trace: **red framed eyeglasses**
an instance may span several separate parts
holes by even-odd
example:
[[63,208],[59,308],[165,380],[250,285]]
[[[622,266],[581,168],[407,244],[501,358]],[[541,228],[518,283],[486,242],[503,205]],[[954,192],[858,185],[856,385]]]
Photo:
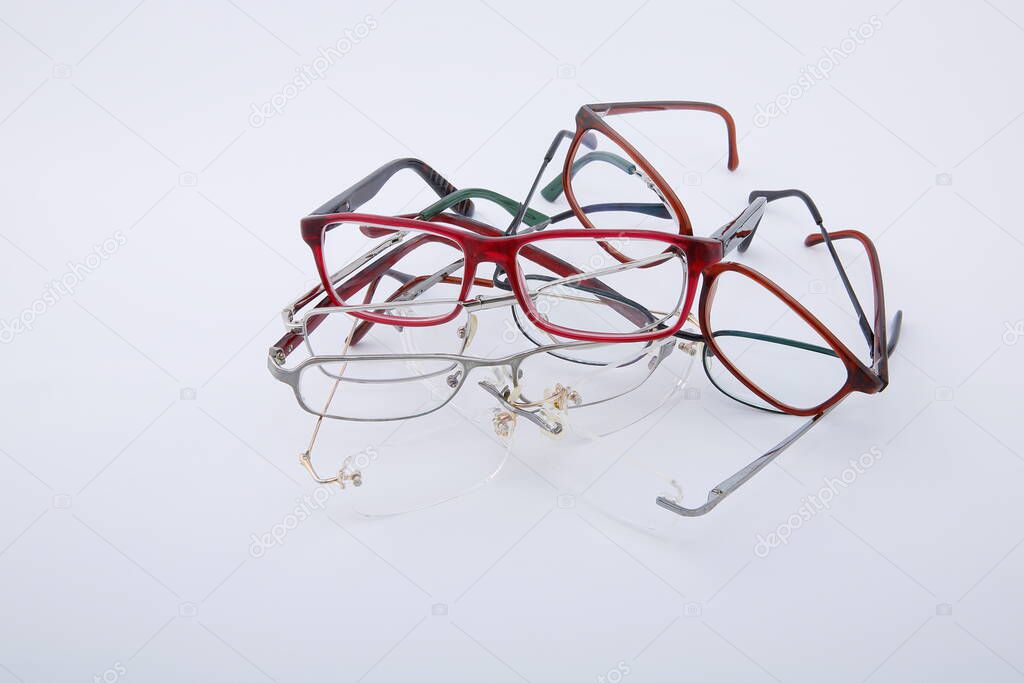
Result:
[[[649,341],[671,335],[681,328],[694,300],[701,271],[722,258],[723,246],[721,240],[638,230],[593,230],[563,229],[500,237],[481,235],[445,222],[349,213],[334,213],[304,217],[301,224],[303,240],[311,247],[321,281],[335,306],[350,306],[354,300],[361,304],[350,314],[369,322],[414,326],[440,325],[457,315],[459,304],[466,304],[480,265],[489,263],[495,265],[516,303],[538,329],[559,338],[579,341],[626,342]],[[458,279],[463,285],[456,301],[422,301],[421,315],[405,316],[374,310],[374,304],[384,303],[408,278],[407,272]],[[362,266],[352,271],[352,252],[345,248],[352,237],[380,240],[354,260]],[[609,257],[606,250],[625,246],[637,257],[625,262]],[[348,278],[343,285],[335,287],[340,272]],[[390,276],[395,286],[381,286]],[[508,295],[496,303],[509,304]],[[491,301],[481,300],[478,305],[492,305]]]

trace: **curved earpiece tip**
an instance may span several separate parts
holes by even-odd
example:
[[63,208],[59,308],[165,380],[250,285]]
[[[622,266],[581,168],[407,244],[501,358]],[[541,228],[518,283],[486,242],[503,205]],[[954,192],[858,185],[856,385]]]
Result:
[[470,200],[466,199],[462,205],[460,210],[457,212],[466,217],[471,217],[475,214],[476,208],[475,204]]
[[582,144],[589,149],[594,150],[597,146],[597,138],[596,134],[592,131],[588,131],[582,136],[581,141]]
[[808,247],[817,245],[823,242],[823,236],[819,233],[812,233],[806,237],[804,241],[804,245]]
[[552,202],[556,200],[562,192],[561,179],[559,176],[554,183],[552,183],[541,191],[541,196],[547,201]]
[[890,333],[893,343],[898,340],[903,322],[903,313],[902,308],[896,311],[889,325]]

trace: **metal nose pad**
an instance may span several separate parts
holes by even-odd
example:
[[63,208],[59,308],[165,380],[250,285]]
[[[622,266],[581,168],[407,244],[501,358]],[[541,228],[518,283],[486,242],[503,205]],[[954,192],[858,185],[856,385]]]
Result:
[[560,412],[565,412],[570,407],[575,407],[581,405],[582,398],[579,392],[570,386],[564,386],[557,382],[554,388],[545,390],[544,400],[540,403],[544,405],[549,405],[556,410]]
[[475,336],[477,329],[477,319],[475,315],[470,314],[465,325],[459,327],[456,332],[456,337],[462,341],[461,350],[464,351],[470,346]]
[[506,410],[494,409],[492,417],[492,424],[495,432],[498,437],[504,439],[510,439],[514,433],[517,420],[515,414]]
[[555,387],[546,389],[543,400],[539,402],[539,413],[548,423],[558,427],[554,429],[546,430],[546,435],[555,438],[564,436],[569,420],[569,409],[581,405],[582,398],[579,392],[571,387],[556,383]]
[[495,420],[496,433],[501,437],[503,431],[507,431],[510,436],[513,432],[517,416],[521,417],[535,424],[546,432],[553,434],[560,434],[564,428],[560,421],[549,419],[543,411],[527,410],[514,403],[515,399],[510,393],[510,389],[499,390],[493,383],[482,381],[478,384],[500,403],[499,413],[509,413],[512,417],[504,417],[499,420]]
[[652,355],[649,360],[648,365],[648,371],[652,372],[657,368],[660,362],[660,357]]
[[690,356],[696,356],[701,350],[702,344],[699,342],[684,341],[679,342],[677,346],[679,350]]
[[[513,376],[511,369],[507,366],[497,366],[492,369],[494,380],[491,387],[498,391],[505,400],[511,402],[517,402],[520,397],[520,388],[517,381]],[[521,378],[521,371],[519,375]]]

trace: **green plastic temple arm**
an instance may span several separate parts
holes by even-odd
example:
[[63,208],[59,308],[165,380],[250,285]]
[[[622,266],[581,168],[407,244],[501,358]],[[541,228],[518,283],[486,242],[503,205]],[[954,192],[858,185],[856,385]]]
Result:
[[[633,174],[637,167],[630,161],[610,152],[600,151],[593,151],[582,156],[573,163],[570,170],[570,177],[574,177],[587,164],[598,161],[610,163],[628,174]],[[560,173],[548,184],[542,189],[541,194],[547,201],[553,201],[561,195],[563,190],[563,174]]]
[[[515,216],[521,206],[519,202],[497,192],[481,188],[466,188],[454,192],[443,197],[420,212],[420,218],[427,220],[454,206],[467,199],[480,199],[487,200],[499,205],[511,215]],[[533,209],[528,209],[525,214],[524,222],[531,227],[550,219],[547,215]]]
[[830,348],[823,347],[791,339],[784,338],[776,336],[736,330],[722,330],[712,333],[714,337],[732,336],[778,344],[834,357],[838,357],[835,351]]

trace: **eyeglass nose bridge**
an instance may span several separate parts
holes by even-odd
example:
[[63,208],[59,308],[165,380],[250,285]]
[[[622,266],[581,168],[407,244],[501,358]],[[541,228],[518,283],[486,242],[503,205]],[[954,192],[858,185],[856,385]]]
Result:
[[510,437],[514,432],[515,420],[501,415],[501,411],[515,417],[521,417],[533,423],[548,433],[554,435],[560,435],[564,428],[561,422],[545,419],[541,414],[516,405],[509,400],[509,389],[501,390],[489,381],[483,380],[477,384],[498,401],[502,409],[496,417],[495,427],[500,436]]

